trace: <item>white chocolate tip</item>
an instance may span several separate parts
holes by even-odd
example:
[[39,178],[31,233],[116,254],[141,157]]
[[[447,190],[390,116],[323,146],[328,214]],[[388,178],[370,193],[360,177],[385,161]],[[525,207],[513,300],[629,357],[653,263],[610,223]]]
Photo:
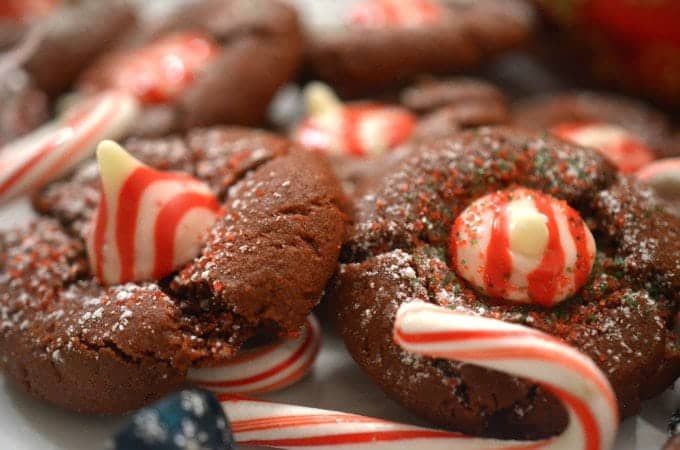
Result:
[[547,225],[547,218],[536,210],[520,207],[513,210],[510,215],[510,231],[509,242],[511,251],[532,257],[536,257],[543,254],[547,246],[549,238],[549,231]]
[[111,140],[104,140],[99,143],[96,151],[99,169],[102,182],[105,186],[105,189],[120,184],[127,176],[131,172],[142,164],[117,143]]
[[307,113],[312,116],[317,116],[323,114],[341,107],[342,103],[333,90],[327,85],[320,82],[311,82],[305,87],[303,92]]

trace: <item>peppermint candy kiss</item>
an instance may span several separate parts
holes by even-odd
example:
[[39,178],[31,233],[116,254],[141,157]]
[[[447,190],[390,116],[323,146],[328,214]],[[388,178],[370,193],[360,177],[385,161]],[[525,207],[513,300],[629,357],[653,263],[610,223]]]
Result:
[[349,23],[365,28],[400,28],[419,27],[437,22],[443,16],[444,8],[439,2],[432,0],[364,0],[351,8],[348,14]]
[[474,364],[537,382],[561,401],[569,415],[569,425],[561,435],[538,441],[501,440],[473,437],[457,433],[419,427],[351,414],[261,401],[225,394],[219,396],[230,420],[237,443],[287,449],[312,448],[319,450],[354,450],[365,449],[388,450],[425,448],[431,450],[511,449],[516,450],[561,449],[606,450],[612,448],[618,425],[618,410],[615,396],[606,377],[589,358],[561,341],[536,330],[484,317],[468,315],[427,303],[414,302],[402,304],[398,309],[394,329],[394,341],[406,351],[413,354]]
[[450,250],[452,265],[459,275],[490,296],[517,302],[531,302],[546,306],[552,306],[577,292],[587,281],[594,262],[596,251],[594,238],[578,213],[564,202],[538,191],[520,188],[491,193],[475,201],[457,217],[452,228]]
[[137,116],[139,107],[135,98],[127,94],[110,91],[84,99],[67,110],[61,118],[46,124],[0,149],[0,204],[14,197],[37,190],[66,173],[93,153],[97,143],[103,139],[120,137],[126,132]]
[[219,46],[210,36],[195,32],[177,32],[160,38],[140,48],[116,53],[104,58],[85,73],[80,84],[86,90],[117,89],[135,95],[141,102],[154,104],[165,103],[174,100],[186,90],[205,67],[215,59],[219,52]]
[[101,177],[102,194],[100,204],[91,224],[87,238],[87,247],[90,263],[96,276],[105,284],[119,284],[127,282],[162,278],[193,258],[199,253],[204,236],[215,221],[219,205],[215,196],[206,184],[185,174],[159,171],[146,166],[134,158],[115,142],[103,141],[98,146],[97,155]]
[[318,355],[321,343],[320,325],[314,316],[310,315],[301,331],[300,336],[294,339],[282,339],[270,345],[243,352],[220,367],[193,369],[189,371],[187,378],[189,382],[205,389],[218,393],[257,394],[276,391],[289,386],[303,378],[310,370]]
[[567,141],[580,145],[594,148],[613,162],[621,172],[632,173],[655,159],[654,153],[642,142],[636,138],[623,128],[616,125],[604,123],[587,123],[567,123],[556,126],[550,131],[556,136]]
[[308,117],[302,121],[293,133],[293,139],[306,148],[333,154],[367,157],[376,156],[390,150],[409,138],[414,130],[416,121],[415,116],[403,108],[372,103],[343,104],[329,87],[321,83],[315,82],[307,86],[304,93],[308,113]]

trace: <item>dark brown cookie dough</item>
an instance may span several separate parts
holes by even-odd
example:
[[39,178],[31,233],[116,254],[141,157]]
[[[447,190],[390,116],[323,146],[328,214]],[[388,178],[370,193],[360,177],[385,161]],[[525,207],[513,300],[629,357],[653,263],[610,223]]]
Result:
[[136,156],[155,167],[187,171],[207,181],[224,204],[224,214],[209,231],[201,254],[176,273],[160,281],[105,287],[98,284],[90,272],[82,238],[84,229],[98,202],[96,169],[87,164],[68,179],[50,185],[33,200],[41,217],[29,228],[0,235],[0,363],[6,374],[35,396],[72,410],[91,413],[117,413],[136,408],[184,384],[188,368],[224,362],[234,355],[245,341],[263,333],[272,338],[298,330],[319,298],[336,265],[345,229],[342,192],[328,165],[320,156],[297,150],[287,140],[262,132],[236,128],[195,130],[188,137],[151,141],[130,141],[128,148]]
[[533,16],[530,8],[523,1],[507,0],[479,0],[472,2],[442,2],[445,14],[435,22],[420,26],[363,29],[346,22],[347,11],[337,11],[338,5],[329,6],[330,12],[316,5],[320,11],[333,17],[332,23],[326,18],[320,23],[315,23],[315,18],[311,16],[307,22],[307,61],[312,77],[324,80],[343,93],[354,95],[408,81],[419,74],[428,73],[447,73],[477,65],[491,56],[520,45],[528,39],[533,22]]
[[645,143],[661,157],[678,155],[680,151],[677,145],[673,145],[669,120],[663,113],[639,101],[621,96],[603,94],[592,92],[573,92],[550,95],[546,95],[519,101],[513,107],[513,119],[517,125],[530,129],[544,130],[564,123],[587,122],[602,122],[621,126]]
[[[596,152],[540,134],[504,128],[481,128],[414,144],[402,158],[364,182],[355,195],[355,216],[341,259],[343,263],[328,297],[336,323],[354,359],[391,396],[434,424],[469,433],[510,438],[537,438],[559,433],[567,424],[566,412],[555,398],[531,382],[467,364],[409,355],[392,343],[393,316],[401,303],[418,300],[530,326],[557,336],[592,358],[609,378],[617,396],[622,418],[638,412],[641,400],[662,392],[680,373],[680,352],[677,348],[673,320],[677,308],[680,273],[680,222],[658,207],[652,194],[630,179],[616,174],[615,169]],[[550,310],[532,305],[510,305],[488,298],[470,286],[449,267],[449,234],[455,217],[475,199],[487,193],[515,185],[523,185],[564,199],[584,217],[595,237],[599,251],[589,281],[578,293]]]
[[130,135],[160,136],[172,131],[185,130],[198,126],[221,124],[255,125],[263,122],[270,102],[277,90],[292,79],[297,72],[302,56],[302,37],[295,10],[278,1],[256,2],[245,0],[201,0],[182,7],[158,26],[146,31],[112,54],[107,55],[81,78],[81,85],[100,88],[105,86],[118,58],[159,38],[181,32],[202,32],[213,38],[219,46],[218,54],[206,64],[180,95],[164,103],[147,105],[143,114]]
[[132,31],[136,24],[136,20],[133,7],[126,0],[112,0],[104,2],[97,0],[82,0],[73,2],[66,2],[45,16],[20,23],[16,23],[11,27],[0,26],[4,31],[0,33],[0,48],[18,45],[25,39],[29,39],[31,28],[37,29],[38,41],[24,63],[25,70],[33,77],[37,86],[51,96],[57,95],[70,87],[77,77],[93,59],[103,52],[113,47],[123,37]]

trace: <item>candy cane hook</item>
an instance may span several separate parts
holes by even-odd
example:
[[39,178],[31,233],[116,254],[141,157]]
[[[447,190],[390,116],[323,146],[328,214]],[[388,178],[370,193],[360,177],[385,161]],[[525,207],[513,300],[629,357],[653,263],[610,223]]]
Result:
[[538,441],[515,441],[473,437],[457,433],[419,427],[351,414],[266,402],[233,395],[221,395],[220,399],[231,420],[236,441],[242,444],[288,449],[345,450],[354,449],[389,450],[419,448],[450,450],[491,449],[565,449],[607,450],[613,445],[618,425],[618,411],[615,396],[607,379],[591,360],[573,348],[553,337],[527,327],[484,317],[468,315],[430,304],[415,302],[401,305],[398,311],[394,329],[394,341],[407,351],[429,357],[444,358],[474,364],[535,381],[554,394],[562,401],[569,415],[569,425],[561,435]]

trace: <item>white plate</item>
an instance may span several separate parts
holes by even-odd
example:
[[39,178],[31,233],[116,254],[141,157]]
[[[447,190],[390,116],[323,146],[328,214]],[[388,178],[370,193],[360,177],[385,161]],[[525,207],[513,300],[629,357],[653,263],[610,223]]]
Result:
[[[119,417],[91,417],[70,413],[45,404],[26,395],[19,387],[0,376],[0,450],[89,450],[102,448],[105,441],[120,425],[124,419]],[[338,337],[326,330],[322,350],[311,374],[299,383],[285,390],[265,397],[270,400],[356,413],[425,425],[383,394],[360,370],[351,359]],[[619,450],[651,450],[660,448],[666,439],[666,423],[673,409],[680,405],[680,393],[668,391],[661,396],[645,404],[640,415],[626,420],[621,427],[616,447]],[[32,215],[30,206],[26,200],[20,200],[0,210],[0,229],[25,225]]]

